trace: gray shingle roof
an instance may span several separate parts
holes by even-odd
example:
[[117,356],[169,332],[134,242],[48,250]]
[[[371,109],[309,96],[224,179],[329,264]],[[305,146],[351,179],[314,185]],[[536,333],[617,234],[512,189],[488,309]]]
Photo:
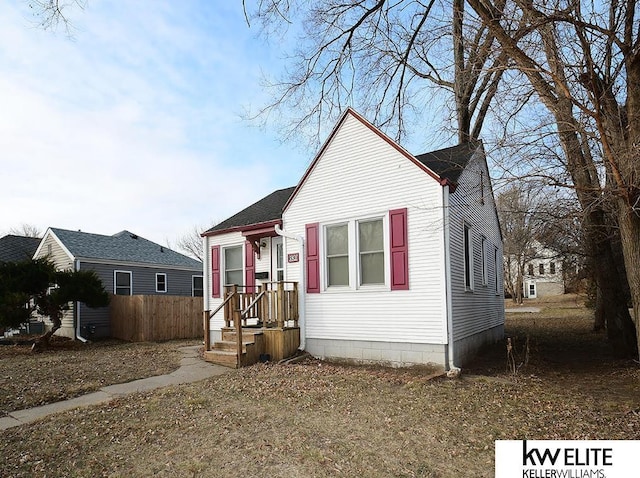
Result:
[[227,230],[233,228],[263,223],[275,220],[281,219],[283,207],[293,192],[296,187],[291,187],[278,190],[261,199],[233,216],[223,221],[206,231],[205,234],[211,232]]
[[15,235],[6,235],[0,239],[0,262],[16,262],[31,259],[33,256],[41,240],[42,239]]
[[415,156],[416,159],[440,176],[441,178],[445,178],[454,183],[456,182],[462,171],[468,163],[477,149],[478,144],[473,142],[466,142],[455,146],[434,151]]
[[167,266],[174,266],[202,270],[202,264],[196,260],[136,235],[128,231],[122,231],[111,236],[54,228],[50,229],[76,258],[88,260],[94,259],[107,260],[117,262],[127,262],[144,263]]

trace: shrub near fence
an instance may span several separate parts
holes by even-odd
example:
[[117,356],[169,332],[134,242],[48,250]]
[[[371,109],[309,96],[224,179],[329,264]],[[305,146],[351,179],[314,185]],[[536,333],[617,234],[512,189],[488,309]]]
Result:
[[189,338],[199,338],[203,336],[202,314],[203,304],[203,299],[199,297],[171,296],[157,295],[134,295],[130,296],[112,295],[110,305],[110,313],[111,335],[115,338],[133,342],[154,341]]

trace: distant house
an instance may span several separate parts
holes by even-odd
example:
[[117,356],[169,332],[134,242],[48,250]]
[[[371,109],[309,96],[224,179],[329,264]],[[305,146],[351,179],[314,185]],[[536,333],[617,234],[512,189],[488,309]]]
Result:
[[[316,357],[404,365],[435,363],[449,369],[468,362],[480,345],[503,337],[504,325],[502,262],[502,240],[484,150],[478,141],[415,156],[405,150],[351,109],[345,112],[296,187],[278,190],[203,233],[205,248],[205,310],[216,312],[210,320],[211,350],[204,353],[208,360],[235,365],[229,318],[239,304],[249,317],[256,315],[268,348],[272,327],[300,333],[297,343],[287,334],[280,342],[295,343]],[[277,317],[267,328],[275,309]]]
[[0,239],[0,262],[17,262],[31,259],[33,256],[41,240],[40,238],[27,237],[16,235],[6,235]]
[[532,245],[533,254],[534,258],[529,261],[525,266],[523,280],[523,284],[524,290],[523,297],[528,298],[537,298],[557,295],[561,295],[565,293],[565,287],[563,269],[563,259],[560,254],[544,246],[539,241],[534,241]]
[[[40,242],[34,254],[34,258],[50,257],[59,270],[94,270],[100,278],[107,292],[118,295],[146,295],[161,294],[179,296],[203,296],[202,263],[128,231],[123,231],[111,236],[53,228],[49,228]],[[108,307],[95,309],[89,308],[77,302],[65,315],[62,322],[62,327],[56,334],[72,337],[108,337],[110,332]]]

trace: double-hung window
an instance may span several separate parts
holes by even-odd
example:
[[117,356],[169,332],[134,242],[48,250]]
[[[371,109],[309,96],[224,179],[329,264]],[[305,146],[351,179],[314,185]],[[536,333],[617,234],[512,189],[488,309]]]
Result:
[[203,276],[192,276],[192,296],[195,297],[203,297]]
[[309,223],[305,225],[306,239],[306,273],[308,293],[319,293],[323,290],[377,290],[388,289],[392,291],[409,290],[407,208],[390,210],[387,214],[355,218],[332,224]]
[[464,255],[464,281],[465,289],[469,291],[473,290],[473,248],[472,231],[470,226],[465,223],[463,227],[463,231],[464,235],[463,239]]
[[385,284],[384,252],[383,223],[382,219],[377,219],[358,222],[358,245],[359,279],[360,285],[377,284]]
[[114,294],[119,295],[132,295],[132,273],[129,271],[120,271],[116,270],[114,273]]
[[486,286],[488,282],[488,273],[486,247],[487,239],[483,236],[481,236],[481,255],[482,277],[482,285]]
[[165,273],[156,273],[156,292],[162,293],[166,293],[167,291],[167,274]]
[[349,255],[348,224],[326,226],[326,251],[327,287],[338,286],[349,286]]
[[224,249],[224,285],[243,285],[243,250],[242,246],[237,246],[235,247],[229,247]]
[[380,217],[374,219],[352,220],[346,223],[325,226],[326,285],[328,288],[335,287],[355,287],[385,284],[385,259],[384,222]]

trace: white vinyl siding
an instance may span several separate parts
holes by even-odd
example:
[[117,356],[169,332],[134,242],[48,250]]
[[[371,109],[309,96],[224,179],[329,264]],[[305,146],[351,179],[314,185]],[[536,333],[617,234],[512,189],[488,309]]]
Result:
[[[484,159],[477,154],[470,162],[459,178],[456,190],[450,194],[449,207],[451,282],[453,329],[454,340],[459,340],[504,324],[504,312],[502,268],[502,241],[494,205],[494,200],[489,188],[488,173]],[[498,293],[491,287],[478,287],[470,294],[465,287],[464,224],[469,225],[472,233],[471,242],[472,249],[479,252],[482,246],[482,238],[485,238],[485,246],[497,250],[497,259],[488,264],[486,270],[487,277],[498,277]],[[477,253],[472,256],[473,281],[480,284],[482,280],[482,255]],[[482,179],[484,183],[484,196],[482,199],[479,184]]]
[[[74,266],[73,258],[62,248],[56,239],[52,236],[50,232],[47,232],[44,238],[44,242],[39,246],[34,258],[43,258],[47,256],[55,265],[57,270],[73,270]],[[75,302],[69,309],[63,312],[61,329],[55,334],[75,338],[74,325],[74,312]],[[48,318],[43,318],[48,325],[52,325]]]
[[[336,133],[284,214],[282,228],[292,235],[305,235],[305,224],[318,222],[321,226],[388,217],[388,210],[407,207],[409,275],[410,290],[391,291],[388,285],[388,273],[385,269],[386,286],[357,287],[358,282],[352,282],[352,287],[330,288],[318,294],[306,294],[305,299],[307,338],[365,341],[446,344],[444,251],[442,188],[438,182],[355,118],[348,116]],[[288,264],[287,279],[300,281],[305,257],[298,241],[286,238],[286,253],[300,253],[300,262]],[[324,256],[320,262],[321,280],[326,275]],[[385,250],[388,250],[388,226],[384,227]],[[357,233],[354,228],[351,238],[357,242]],[[389,258],[386,254],[384,260],[387,270]],[[357,267],[355,257],[352,263]],[[350,275],[357,276],[357,270]]]

